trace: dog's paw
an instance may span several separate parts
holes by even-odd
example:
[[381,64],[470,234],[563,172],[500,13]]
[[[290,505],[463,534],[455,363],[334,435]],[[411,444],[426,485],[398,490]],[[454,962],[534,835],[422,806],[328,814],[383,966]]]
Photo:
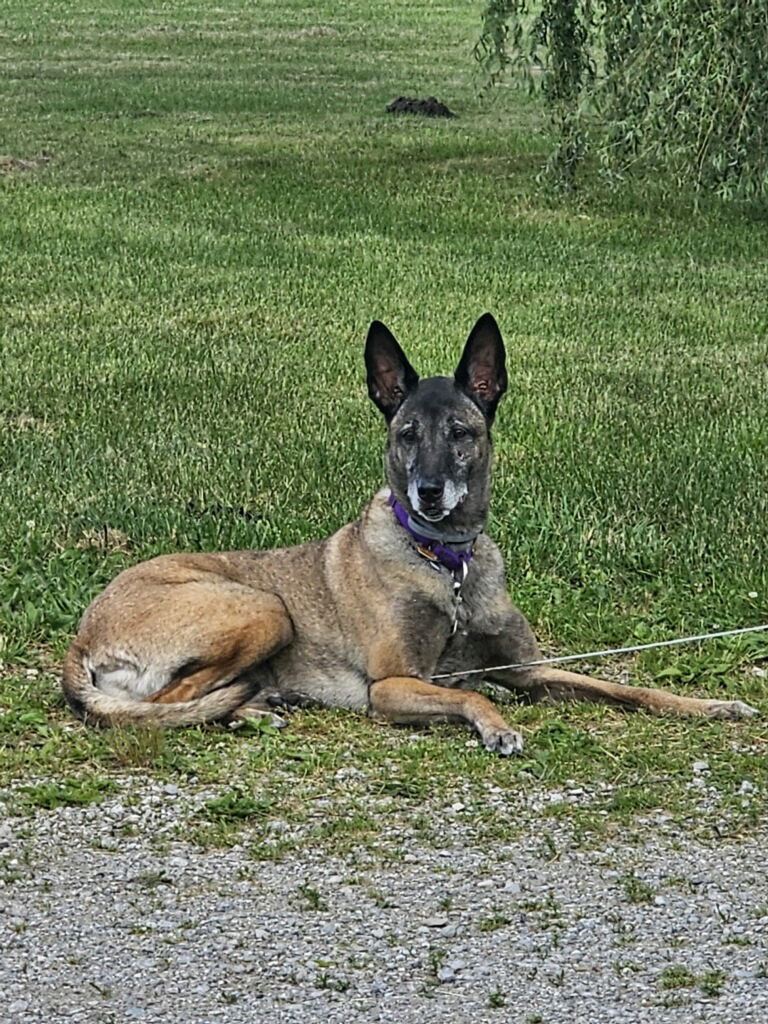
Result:
[[718,701],[714,700],[709,702],[707,712],[707,717],[714,719],[729,720],[735,720],[753,717],[759,714],[757,709],[741,701],[736,700],[732,701]]
[[524,742],[522,736],[518,733],[512,730],[501,731],[501,730],[492,729],[484,732],[482,737],[485,748],[490,751],[505,756],[518,755],[522,753]]

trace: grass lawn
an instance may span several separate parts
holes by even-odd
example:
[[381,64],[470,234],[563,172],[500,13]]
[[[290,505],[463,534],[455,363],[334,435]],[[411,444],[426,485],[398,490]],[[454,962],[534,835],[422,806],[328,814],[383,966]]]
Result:
[[[121,567],[161,551],[285,545],[325,534],[353,517],[381,480],[382,424],[365,395],[361,347],[371,318],[385,320],[422,373],[451,371],[476,316],[491,309],[507,338],[511,387],[497,418],[493,532],[508,559],[510,588],[547,648],[560,653],[768,621],[768,222],[758,209],[705,204],[699,211],[655,182],[614,196],[594,183],[579,200],[565,203],[535,185],[547,145],[546,125],[525,93],[504,88],[489,105],[479,99],[471,49],[479,30],[478,7],[397,0],[332,2],[317,10],[295,2],[143,3],[9,3],[0,18],[2,77],[0,208],[0,480],[0,784],[26,785],[17,807],[97,798],[113,773],[139,770],[244,787],[222,797],[269,806],[291,798],[298,816],[310,801],[333,795],[331,820],[344,821],[394,777],[393,799],[406,809],[468,777],[477,788],[610,783],[612,791],[590,811],[589,829],[662,807],[711,831],[736,832],[759,819],[768,731],[764,722],[711,724],[623,716],[594,707],[508,709],[527,735],[527,755],[513,764],[486,757],[457,729],[437,729],[420,740],[340,713],[296,714],[288,736],[230,734],[216,727],[173,735],[89,732],[72,723],[56,690],[55,667],[86,603]],[[635,678],[692,692],[745,699],[768,714],[767,633],[734,641],[646,654],[627,666]],[[447,121],[388,116],[385,104],[400,95],[437,96],[460,115]],[[707,760],[721,795],[706,812],[689,786],[692,762]],[[328,770],[353,758],[366,779],[353,794]]]

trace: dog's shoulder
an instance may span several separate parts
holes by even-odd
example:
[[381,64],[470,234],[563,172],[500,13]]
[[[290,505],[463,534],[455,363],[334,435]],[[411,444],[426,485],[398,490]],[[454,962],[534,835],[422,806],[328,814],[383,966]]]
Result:
[[384,558],[401,560],[411,547],[410,540],[396,521],[389,503],[390,489],[385,487],[379,490],[365,507],[358,522],[354,525],[358,528],[360,541],[373,553]]
[[343,570],[346,578],[353,576],[355,581],[378,592],[383,587],[387,593],[414,598],[417,593],[431,601],[441,603],[451,589],[450,574],[435,571],[419,553],[409,534],[400,526],[389,503],[390,489],[384,488],[375,494],[357,521],[343,528],[331,538],[327,558],[328,562]]
[[484,530],[476,539],[473,550],[473,562],[483,571],[489,574],[504,574],[505,569],[503,556],[497,542]]

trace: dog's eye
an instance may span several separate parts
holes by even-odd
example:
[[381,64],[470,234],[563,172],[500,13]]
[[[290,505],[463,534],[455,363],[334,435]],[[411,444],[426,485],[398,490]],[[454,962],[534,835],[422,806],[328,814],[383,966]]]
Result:
[[463,440],[469,437],[469,432],[465,428],[458,425],[454,425],[451,431],[451,435],[453,440],[458,441]]
[[417,432],[413,426],[409,426],[400,431],[400,440],[406,444],[411,444],[415,442],[417,438]]

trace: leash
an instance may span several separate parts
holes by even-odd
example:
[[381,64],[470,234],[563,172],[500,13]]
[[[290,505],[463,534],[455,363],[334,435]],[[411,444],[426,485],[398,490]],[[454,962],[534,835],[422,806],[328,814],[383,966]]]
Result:
[[726,630],[625,647],[606,649],[548,658],[527,662],[490,666],[484,668],[438,674],[431,677],[432,680],[444,679],[484,674],[505,670],[509,671],[554,664],[558,664],[614,655],[631,653],[658,648],[662,648],[719,638],[768,631],[768,623],[762,625]]

